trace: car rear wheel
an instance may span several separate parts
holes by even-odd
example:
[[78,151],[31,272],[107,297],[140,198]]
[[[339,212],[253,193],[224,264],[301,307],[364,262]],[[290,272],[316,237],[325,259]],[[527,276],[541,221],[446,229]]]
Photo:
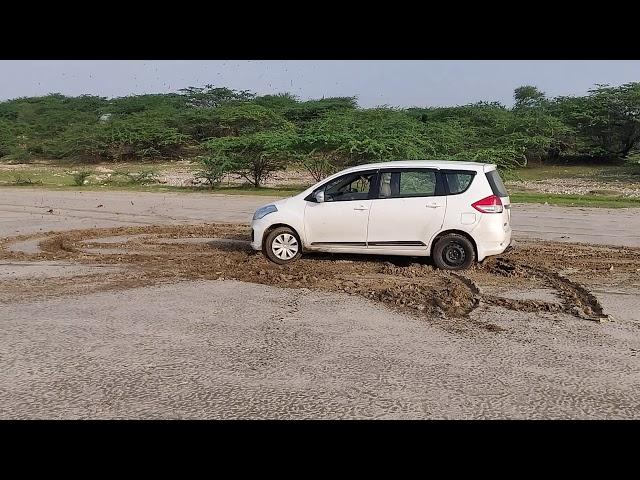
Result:
[[265,239],[263,247],[263,252],[268,259],[278,264],[285,264],[290,263],[296,260],[300,257],[302,252],[301,243],[295,231],[287,227],[278,227],[268,233]]
[[433,250],[433,260],[438,268],[448,270],[461,270],[469,268],[475,260],[475,251],[473,245],[470,240],[463,236],[458,234],[447,234],[438,240]]

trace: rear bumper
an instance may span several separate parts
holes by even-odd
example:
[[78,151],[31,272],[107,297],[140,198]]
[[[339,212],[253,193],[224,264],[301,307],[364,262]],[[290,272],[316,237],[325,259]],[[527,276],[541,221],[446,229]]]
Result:
[[500,214],[482,214],[479,222],[477,226],[471,233],[476,243],[477,249],[477,260],[481,261],[488,256],[501,254],[507,249],[511,242],[512,232],[509,216],[503,212]]
[[508,250],[511,246],[512,241],[511,236],[511,231],[507,232],[509,233],[505,233],[505,237],[503,240],[497,241],[488,242],[486,241],[478,244],[478,261],[482,261],[486,257],[494,255],[498,255]]
[[505,250],[501,253],[506,253],[512,251],[514,247],[513,246],[513,240],[511,240],[509,244]]

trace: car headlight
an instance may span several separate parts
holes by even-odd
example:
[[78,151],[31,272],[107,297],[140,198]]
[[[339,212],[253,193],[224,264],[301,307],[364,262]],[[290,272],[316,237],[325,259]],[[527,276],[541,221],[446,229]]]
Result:
[[275,205],[268,205],[258,209],[254,214],[253,219],[254,220],[260,219],[271,213],[279,211]]

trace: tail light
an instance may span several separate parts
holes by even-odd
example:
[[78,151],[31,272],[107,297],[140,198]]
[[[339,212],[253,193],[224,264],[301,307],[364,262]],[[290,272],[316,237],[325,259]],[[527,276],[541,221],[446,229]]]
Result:
[[472,207],[482,213],[503,213],[503,205],[500,197],[495,195],[491,195],[476,202],[472,204]]

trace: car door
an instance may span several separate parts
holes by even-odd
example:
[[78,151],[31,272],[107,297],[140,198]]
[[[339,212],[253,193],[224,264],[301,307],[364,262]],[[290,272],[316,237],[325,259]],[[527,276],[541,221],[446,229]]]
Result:
[[440,230],[443,225],[447,203],[442,180],[437,169],[419,168],[404,168],[402,169],[384,169],[380,171],[377,198],[372,201],[369,219],[367,242],[369,250],[417,250],[426,249],[430,239]]
[[[304,221],[305,234],[308,245],[312,248],[321,248],[325,247],[338,248],[366,248],[368,218],[372,200],[371,196],[375,194],[372,189],[376,182],[377,170],[349,173],[329,181],[319,188],[306,198]],[[317,191],[324,191],[324,202],[316,202],[314,196]]]

